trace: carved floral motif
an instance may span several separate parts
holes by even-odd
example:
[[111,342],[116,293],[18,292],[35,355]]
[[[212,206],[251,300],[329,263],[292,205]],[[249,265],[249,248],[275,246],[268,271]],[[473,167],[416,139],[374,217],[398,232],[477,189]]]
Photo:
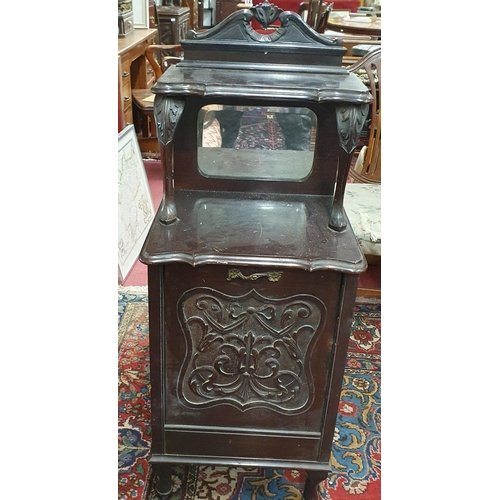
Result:
[[340,143],[345,152],[350,153],[354,150],[360,133],[368,113],[369,107],[367,103],[362,105],[346,105],[337,107],[337,121]]
[[176,127],[184,109],[185,99],[174,98],[161,95],[156,95],[154,103],[154,113],[159,141],[165,146],[173,140]]
[[308,363],[312,343],[324,317],[325,306],[318,298],[308,295],[297,295],[279,299],[266,298],[254,290],[243,296],[235,297],[207,288],[195,288],[185,293],[179,304],[179,319],[183,327],[188,347],[180,378],[180,393],[187,404],[199,406],[212,406],[225,403],[243,410],[256,406],[268,407],[281,412],[302,412],[312,402],[313,394]]

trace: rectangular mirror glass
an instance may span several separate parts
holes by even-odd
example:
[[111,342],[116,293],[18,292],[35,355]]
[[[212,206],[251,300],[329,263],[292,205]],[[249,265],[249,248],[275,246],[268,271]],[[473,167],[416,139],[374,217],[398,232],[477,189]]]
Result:
[[247,179],[277,181],[293,181],[298,182],[306,180],[312,171],[317,123],[317,116],[309,108],[286,107],[262,107],[215,105],[207,105],[200,109],[198,116],[198,167],[201,174],[207,177],[231,179]]

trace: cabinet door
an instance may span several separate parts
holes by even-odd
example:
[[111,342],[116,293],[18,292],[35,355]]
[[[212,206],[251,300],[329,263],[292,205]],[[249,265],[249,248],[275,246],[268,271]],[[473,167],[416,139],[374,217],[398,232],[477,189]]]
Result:
[[[303,270],[250,268],[234,269],[227,266],[208,265],[196,267],[178,263],[166,266],[163,308],[165,323],[162,342],[164,351],[159,358],[154,352],[157,340],[152,330],[152,383],[162,385],[164,393],[163,421],[165,454],[210,454],[214,446],[220,455],[265,456],[271,458],[315,460],[321,445],[335,355],[341,294],[342,273],[333,272],[308,272]],[[267,436],[264,441],[255,440],[255,435]],[[158,359],[164,360],[164,366],[158,370]]]

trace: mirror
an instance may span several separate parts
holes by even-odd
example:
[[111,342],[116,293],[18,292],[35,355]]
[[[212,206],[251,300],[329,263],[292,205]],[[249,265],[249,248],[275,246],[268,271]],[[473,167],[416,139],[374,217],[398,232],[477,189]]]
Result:
[[208,105],[201,108],[198,114],[198,169],[203,176],[214,178],[283,181],[294,181],[298,182],[306,180],[312,171],[317,123],[317,116],[308,108],[261,107],[218,105]]

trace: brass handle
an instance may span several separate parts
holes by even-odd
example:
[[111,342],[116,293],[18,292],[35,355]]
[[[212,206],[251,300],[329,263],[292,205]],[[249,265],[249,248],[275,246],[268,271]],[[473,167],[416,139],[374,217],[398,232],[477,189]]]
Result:
[[129,76],[129,73],[125,71],[124,73],[123,71],[122,77],[125,78]]
[[241,279],[254,281],[261,277],[267,277],[269,282],[276,282],[280,279],[284,272],[278,271],[271,271],[263,273],[255,273],[248,276],[243,275],[239,269],[233,268],[228,270],[228,274],[227,281],[230,281],[234,279],[241,278]]
[[123,98],[124,102],[128,102],[130,101],[130,97],[128,96],[126,96]]

